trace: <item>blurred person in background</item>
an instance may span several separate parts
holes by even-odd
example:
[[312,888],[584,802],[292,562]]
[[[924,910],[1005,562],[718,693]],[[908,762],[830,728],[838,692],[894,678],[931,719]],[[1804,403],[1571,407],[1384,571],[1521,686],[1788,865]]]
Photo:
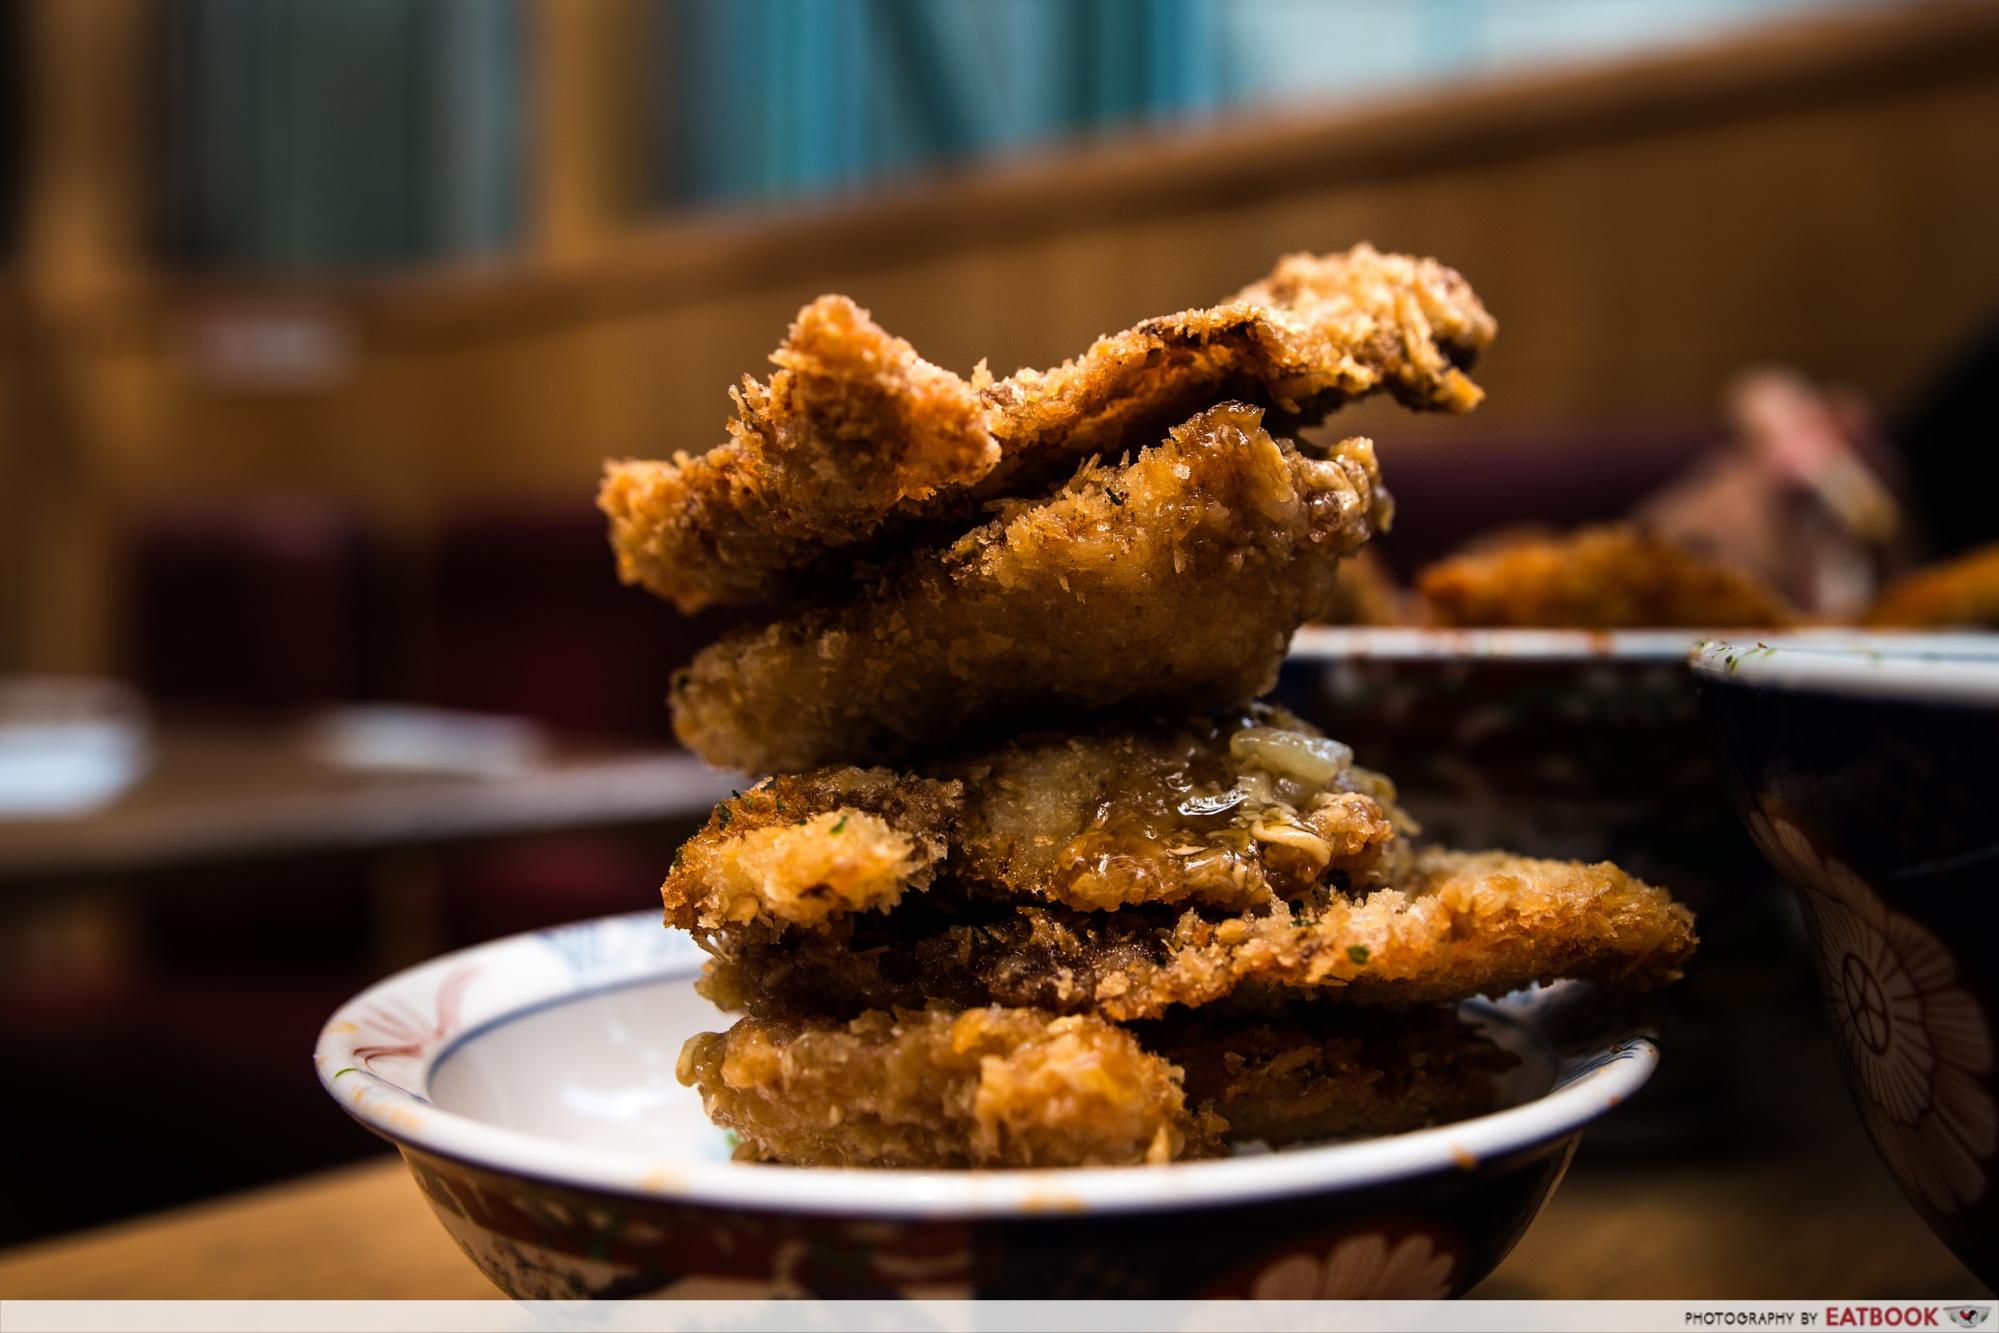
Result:
[[1732,566],[1756,574],[1815,617],[1849,623],[1866,615],[1885,580],[1924,560],[1946,560],[1999,538],[1993,507],[1967,482],[1966,457],[1999,431],[1988,386],[1999,377],[1999,328],[1991,325],[1911,406],[1885,428],[1864,395],[1843,386],[1817,384],[1796,370],[1768,365],[1747,370],[1730,386],[1725,399],[1727,438],[1637,509],[1633,518],[1663,536],[1708,550]]
[[1728,390],[1724,404],[1729,433],[1720,444],[1638,508],[1633,517],[1659,535],[1710,552],[1729,565],[1759,577],[1809,614],[1852,618],[1870,603],[1882,564],[1905,533],[1903,511],[1887,479],[1896,471],[1893,455],[1875,427],[1871,409],[1859,395],[1845,389],[1820,387],[1792,369],[1760,366],[1744,372]]

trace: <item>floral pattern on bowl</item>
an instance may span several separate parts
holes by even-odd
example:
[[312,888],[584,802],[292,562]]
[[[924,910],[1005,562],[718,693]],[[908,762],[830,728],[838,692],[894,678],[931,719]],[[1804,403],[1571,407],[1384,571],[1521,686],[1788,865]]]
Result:
[[1800,893],[1835,1034],[1861,1093],[1859,1105],[1877,1144],[1897,1175],[1935,1208],[1951,1213],[1975,1205],[1988,1194],[1999,1129],[1992,1096],[1982,1081],[1993,1071],[1993,1050],[1987,1017],[1969,992],[1958,984],[1959,964],[1936,937],[1916,921],[1887,907],[1877,892],[1838,859],[1821,855],[1799,829],[1782,816],[1758,810],[1749,814],[1751,837]]
[[1881,1155],[1916,1208],[1965,1264],[1988,1284],[1999,1279],[1999,1079],[1994,1057],[1995,976],[1985,958],[1999,921],[1999,827],[1990,804],[1999,787],[1999,635],[1951,635],[1840,647],[1705,644],[1695,658],[1696,681],[1729,787],[1753,843],[1796,891],[1811,943],[1820,989],[1857,1106]]
[[1453,1294],[1450,1280],[1461,1259],[1453,1246],[1430,1231],[1418,1229],[1400,1233],[1371,1229],[1321,1239],[1265,1265],[1250,1285],[1250,1295],[1257,1299],[1304,1300],[1439,1299]]

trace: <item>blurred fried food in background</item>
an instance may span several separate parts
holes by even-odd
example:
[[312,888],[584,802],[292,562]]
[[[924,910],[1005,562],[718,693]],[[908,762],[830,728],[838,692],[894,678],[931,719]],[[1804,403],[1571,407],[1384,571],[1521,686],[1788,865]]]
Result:
[[1792,624],[1798,616],[1775,592],[1748,575],[1680,545],[1623,524],[1607,524],[1552,537],[1515,536],[1429,566],[1420,572],[1416,582],[1435,624],[1458,627],[1556,627],[1600,629],[1659,627],[1777,627]]
[[1928,566],[1893,581],[1886,586],[1867,617],[1869,625],[1884,628],[1979,627],[1999,630],[1999,544],[1991,544],[1952,560]]

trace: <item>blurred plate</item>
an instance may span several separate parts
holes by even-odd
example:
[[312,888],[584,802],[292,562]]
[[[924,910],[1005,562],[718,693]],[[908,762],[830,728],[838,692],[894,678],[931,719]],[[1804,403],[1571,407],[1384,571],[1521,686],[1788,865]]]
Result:
[[473,713],[397,704],[349,705],[319,713],[305,723],[304,742],[308,753],[319,761],[335,767],[359,771],[446,773],[490,777],[511,777],[531,772],[547,760],[549,745],[543,730],[529,719],[511,716]]
[[113,681],[80,677],[0,677],[0,819],[81,816],[116,801],[145,771],[149,763],[149,727],[143,704],[131,691]]

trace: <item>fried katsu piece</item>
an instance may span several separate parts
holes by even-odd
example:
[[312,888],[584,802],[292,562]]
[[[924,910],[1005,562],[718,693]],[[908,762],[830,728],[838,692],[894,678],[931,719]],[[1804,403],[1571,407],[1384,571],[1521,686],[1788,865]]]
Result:
[[1387,523],[1391,507],[1368,440],[1345,440],[1320,459],[1266,434],[1257,408],[1224,403],[1175,428],[1167,439],[1121,467],[1088,466],[1050,500],[1018,503],[941,551],[912,551],[856,599],[730,635],[702,651],[674,683],[675,730],[689,748],[716,765],[758,772],[797,770],[832,761],[875,762],[942,745],[973,730],[1032,718],[1037,724],[1093,710],[1197,708],[1248,700],[1271,686],[1292,632],[1324,603],[1339,559]]
[[926,889],[946,853],[961,794],[960,783],[902,776],[889,770],[843,767],[769,779],[717,806],[704,827],[683,844],[661,889],[667,926],[705,930],[764,918],[810,928],[837,913],[890,909],[910,890]]
[[710,1118],[739,1136],[737,1158],[825,1167],[1049,1167],[1155,1163],[1220,1153],[1219,1123],[1188,1111],[1177,1068],[1143,1049],[1131,1033],[1098,1019],[992,1007],[954,1013],[936,1009],[867,1012],[845,1024],[820,1019],[742,1020],[726,1032],[696,1035],[683,1047],[678,1072],[682,1083],[699,1088]]
[[1028,738],[968,757],[930,761],[933,777],[900,776],[887,769],[832,768],[768,780],[718,806],[705,827],[685,843],[663,887],[667,924],[701,931],[756,922],[814,927],[836,913],[891,909],[907,891],[945,882],[952,902],[999,898],[1105,911],[1125,904],[1192,902],[1242,911],[1307,892],[1324,881],[1363,891],[1393,881],[1404,862],[1413,822],[1396,806],[1390,782],[1352,764],[1351,751],[1282,709],[1257,704],[1233,713]]
[[1497,1078],[1519,1062],[1447,1006],[1388,1013],[1317,1007],[1276,1019],[1227,1022],[1173,1018],[1134,1029],[1144,1045],[1181,1067],[1188,1103],[1227,1122],[1230,1139],[1265,1142],[1273,1147],[1345,1135],[1399,1132],[1485,1113],[1498,1105]]
[[1585,864],[1427,848],[1416,853],[1402,883],[1353,898],[1329,886],[1267,911],[1214,919],[1197,910],[1141,905],[1099,914],[1039,905],[933,915],[908,907],[889,917],[850,918],[777,944],[760,929],[718,932],[702,940],[712,957],[699,988],[720,1007],[757,1013],[850,1012],[859,1007],[1004,1004],[1133,1021],[1226,1001],[1235,1010],[1260,1011],[1312,997],[1360,1005],[1409,1005],[1506,992],[1537,981],[1582,977],[1614,990],[1645,991],[1674,980],[1696,944],[1691,914],[1665,893],[1605,863]]
[[1797,616],[1774,591],[1748,575],[1626,525],[1612,524],[1584,528],[1565,536],[1527,538],[1449,558],[1420,571],[1416,581],[1436,624],[1447,626],[1581,628],[1781,626],[1791,624]]
[[1482,395],[1464,372],[1497,329],[1464,279],[1443,264],[1359,246],[1342,255],[1286,257],[1271,274],[1221,305],[1155,318],[1103,339],[1063,366],[993,381],[981,368],[969,382],[924,361],[843,297],[824,297],[804,309],[774,359],[779,367],[766,385],[745,379],[726,442],[698,457],[611,463],[600,495],[622,576],[691,611],[712,603],[781,600],[798,591],[800,576],[839,552],[858,554],[905,535],[963,525],[992,500],[1043,494],[1092,456],[1115,457],[1154,441],[1169,426],[1218,401],[1238,399],[1264,405],[1285,429],[1314,423],[1342,404],[1381,390],[1414,408],[1462,413]]
[[967,792],[948,872],[967,893],[1101,911],[1141,903],[1192,903],[1243,911],[1302,894],[1331,879],[1357,890],[1376,887],[1397,875],[1414,823],[1395,805],[1393,786],[1379,775],[1352,766],[1352,751],[1283,710],[1260,704],[1242,711],[1135,729],[1127,727],[1029,739],[946,766]]
[[1002,455],[982,498],[1014,493],[1005,483],[1063,472],[1081,458],[1149,442],[1159,431],[1208,404],[1234,398],[1270,407],[1274,422],[1288,430],[1316,423],[1341,405],[1383,390],[1411,409],[1467,413],[1484,394],[1464,372],[1496,334],[1496,324],[1461,275],[1433,260],[1379,252],[1363,243],[1343,254],[1285,256],[1270,274],[1219,306],[1156,318],[1097,341],[1084,355],[1050,371],[1024,371],[993,384],[983,394]]
[[1872,626],[1918,628],[1956,626],[1977,626],[1999,629],[1999,543],[1912,573],[1888,584],[1867,617]]
[[989,474],[1001,453],[986,424],[986,408],[973,384],[920,358],[908,342],[888,334],[846,296],[824,296],[801,310],[784,344],[771,357],[778,367],[766,383],[747,377],[731,395],[737,407],[725,443],[696,458],[683,454],[670,461],[627,460],[608,464],[598,503],[609,518],[620,578],[644,585],[689,613],[716,602],[754,600],[830,548],[859,542],[899,506],[930,500],[944,487],[964,488]]

